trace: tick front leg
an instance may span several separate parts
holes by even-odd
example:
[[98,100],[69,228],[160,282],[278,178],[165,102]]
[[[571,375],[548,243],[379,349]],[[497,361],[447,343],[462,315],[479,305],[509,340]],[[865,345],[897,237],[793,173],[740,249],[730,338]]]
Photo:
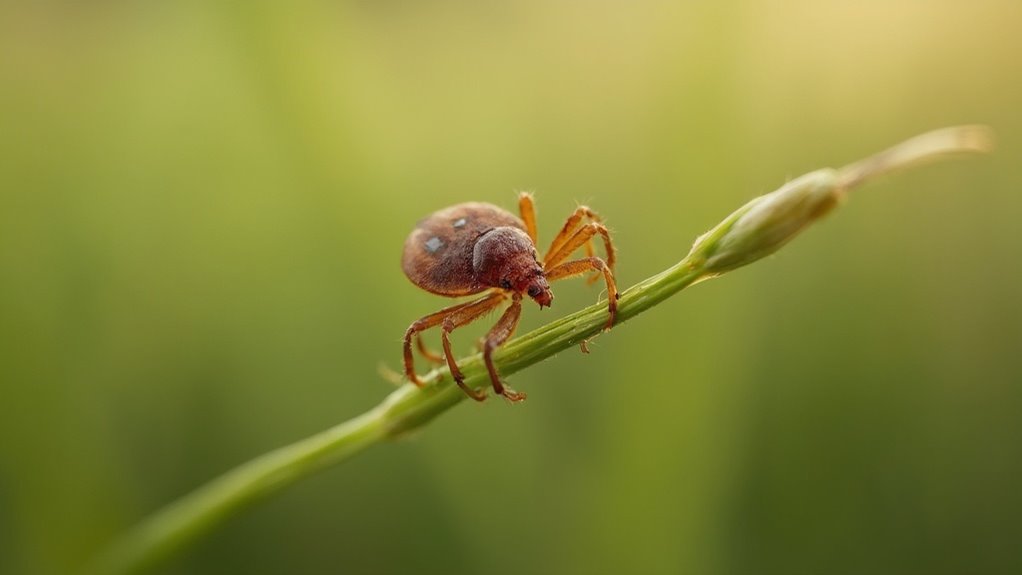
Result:
[[503,385],[493,362],[492,355],[493,351],[509,339],[514,332],[521,315],[521,295],[516,293],[511,304],[488,334],[484,345],[483,356],[495,392],[502,395],[512,402],[518,402],[526,399],[526,394],[515,391]]
[[546,279],[551,282],[583,274],[590,271],[597,271],[603,274],[607,286],[609,305],[608,303],[609,318],[605,329],[610,329],[614,324],[616,319],[617,301],[619,296],[613,274],[608,264],[598,257],[591,257],[563,263],[545,272]]
[[[579,206],[567,219],[559,232],[552,241],[543,259],[544,262],[549,262],[551,258],[577,231],[582,224],[583,218],[588,218],[591,222],[602,223],[601,217],[587,206]],[[591,243],[587,243],[587,256],[592,256]]]
[[[593,237],[598,234],[602,237],[607,256],[606,265],[612,272],[616,259],[616,254],[608,230],[602,223],[588,223],[580,228],[555,252],[544,261],[544,267],[549,268],[558,264],[570,257],[573,252],[584,245],[588,246]],[[592,253],[587,248],[587,254]]]

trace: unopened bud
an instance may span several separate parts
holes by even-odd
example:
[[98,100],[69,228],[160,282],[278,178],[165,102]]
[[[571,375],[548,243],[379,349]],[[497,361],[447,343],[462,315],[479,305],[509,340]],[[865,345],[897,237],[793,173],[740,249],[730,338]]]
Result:
[[909,167],[951,156],[967,153],[983,153],[992,150],[994,139],[991,130],[983,126],[967,125],[937,130],[914,137],[879,153],[839,169],[821,169],[799,177],[774,192],[754,199],[730,215],[713,229],[697,239],[689,255],[689,265],[700,268],[708,278],[753,262],[773,253],[797,235],[807,226],[826,214],[839,204],[846,191],[876,177]]
[[842,195],[837,183],[836,171],[832,169],[822,169],[799,177],[773,192],[754,199],[734,213],[716,228],[698,239],[693,247],[693,255],[701,256],[704,268],[708,274],[716,275],[745,265],[773,253],[797,235],[807,226],[827,213],[839,203]]

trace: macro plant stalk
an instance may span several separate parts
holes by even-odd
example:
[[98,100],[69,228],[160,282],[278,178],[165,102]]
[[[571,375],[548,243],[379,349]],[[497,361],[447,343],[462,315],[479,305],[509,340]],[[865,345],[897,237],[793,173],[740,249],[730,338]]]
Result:
[[[370,411],[317,434],[272,451],[243,464],[156,512],[119,540],[90,566],[88,573],[109,575],[141,572],[180,551],[236,513],[319,470],[338,463],[375,444],[396,438],[420,427],[467,398],[443,366],[424,376],[427,386],[421,389],[406,382]],[[624,322],[693,284],[749,264],[775,252],[811,224],[840,205],[849,190],[880,175],[949,156],[989,151],[993,145],[992,131],[982,126],[960,126],[929,132],[841,169],[820,169],[790,181],[776,191],[751,200],[697,239],[688,254],[674,266],[621,292],[616,323]],[[605,330],[607,308],[604,302],[580,310],[512,340],[493,355],[501,374],[509,375],[583,342]],[[489,381],[480,353],[458,361],[468,386],[484,389]]]

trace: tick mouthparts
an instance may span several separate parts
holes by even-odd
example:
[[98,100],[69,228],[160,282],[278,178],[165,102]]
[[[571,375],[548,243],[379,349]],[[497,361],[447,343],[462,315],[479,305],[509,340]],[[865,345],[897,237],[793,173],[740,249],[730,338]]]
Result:
[[553,295],[548,292],[541,293],[533,299],[537,302],[541,310],[545,307],[551,307],[553,298]]

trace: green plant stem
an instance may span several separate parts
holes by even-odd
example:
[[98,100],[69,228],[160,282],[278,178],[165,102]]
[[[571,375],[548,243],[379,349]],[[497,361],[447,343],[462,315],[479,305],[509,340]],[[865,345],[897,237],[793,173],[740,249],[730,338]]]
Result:
[[[421,389],[410,384],[402,385],[371,411],[320,433],[265,454],[238,467],[157,512],[127,534],[93,564],[90,573],[109,574],[137,573],[174,554],[236,513],[323,468],[341,462],[368,447],[418,428],[465,399],[465,394],[452,383],[447,368],[431,371],[424,379],[430,384]],[[983,127],[967,126],[930,132],[840,170],[820,170],[794,180],[774,193],[752,200],[698,239],[687,256],[676,265],[621,292],[616,323],[624,322],[693,284],[755,261],[783,246],[806,226],[832,209],[850,187],[886,172],[952,153],[988,151],[993,136]],[[502,374],[509,375],[602,333],[606,322],[607,306],[604,302],[574,313],[510,341],[493,356]],[[479,353],[459,362],[468,385],[479,389],[489,382]]]

